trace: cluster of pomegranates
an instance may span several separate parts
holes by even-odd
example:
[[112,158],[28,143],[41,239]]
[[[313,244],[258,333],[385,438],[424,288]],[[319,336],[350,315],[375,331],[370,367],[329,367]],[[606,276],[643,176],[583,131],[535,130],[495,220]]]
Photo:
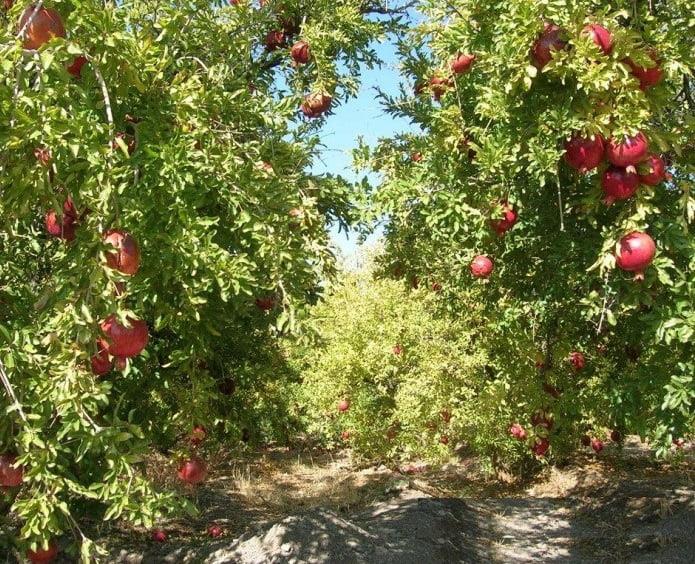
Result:
[[[544,457],[550,448],[550,440],[544,435],[552,430],[554,426],[554,420],[551,414],[542,410],[533,414],[531,418],[531,425],[535,428],[544,430],[540,433],[536,433],[532,441],[529,445],[532,452],[539,457]],[[520,423],[512,423],[508,429],[509,435],[519,441],[527,441],[528,435],[526,430]]]
[[[476,59],[476,55],[474,54],[460,52],[456,56],[449,64],[449,74],[440,70],[435,72],[429,79],[428,84],[429,91],[434,99],[439,101],[454,84],[454,76],[468,73],[471,69]],[[425,83],[416,83],[415,90],[416,95],[420,95],[425,89]]]

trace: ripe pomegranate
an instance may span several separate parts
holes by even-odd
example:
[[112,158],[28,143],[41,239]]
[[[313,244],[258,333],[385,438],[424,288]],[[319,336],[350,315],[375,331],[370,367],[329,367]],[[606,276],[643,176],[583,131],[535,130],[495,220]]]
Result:
[[192,458],[185,461],[179,466],[178,475],[179,479],[190,485],[196,485],[201,483],[207,478],[207,468],[204,462],[198,458]]
[[29,561],[33,564],[43,564],[51,562],[57,557],[59,550],[55,541],[50,541],[48,547],[44,549],[43,546],[39,547],[35,550],[28,550],[26,554]]
[[462,74],[468,72],[471,68],[477,56],[473,54],[459,54],[456,59],[451,62],[450,67],[453,73],[458,74]]
[[419,152],[413,152],[411,156],[411,161],[417,163],[421,162],[423,159],[423,157],[421,153]]
[[589,447],[591,444],[591,438],[587,435],[585,435],[581,437],[581,442],[582,446],[587,447]]
[[665,162],[662,158],[654,154],[650,154],[644,162],[639,166],[639,178],[642,184],[652,186],[656,186],[665,180],[666,176]]
[[266,312],[272,310],[275,305],[275,296],[265,296],[256,299],[255,302],[256,307],[261,310]]
[[639,187],[640,179],[636,171],[630,169],[614,166],[610,166],[604,173],[601,180],[601,185],[605,196],[603,202],[610,207],[615,201],[622,201],[631,198],[636,192]]
[[488,278],[492,273],[494,268],[492,260],[485,256],[479,255],[474,258],[470,265],[470,270],[472,275],[476,278]]
[[617,430],[612,430],[610,436],[611,440],[614,442],[618,443],[622,442],[623,438],[622,434]]
[[611,32],[603,26],[596,24],[589,24],[584,28],[583,33],[590,37],[593,41],[605,55],[610,55],[613,49],[613,38]]
[[310,46],[307,42],[302,40],[297,42],[292,46],[291,51],[291,56],[294,61],[298,64],[307,64],[311,57],[311,51]]
[[585,366],[586,362],[583,353],[575,351],[576,352],[571,352],[568,359],[570,363],[576,371],[581,371]]
[[539,457],[544,457],[549,449],[550,447],[550,443],[549,439],[545,438],[540,438],[536,440],[535,444],[531,447],[534,454]]
[[200,425],[195,425],[191,433],[190,438],[190,443],[194,446],[199,446],[206,439],[207,435],[207,430],[204,426]]
[[286,41],[286,37],[284,32],[280,30],[272,30],[267,33],[265,40],[265,46],[267,51],[271,52],[276,50],[284,46]]
[[71,198],[68,197],[63,206],[63,213],[62,218],[58,218],[57,212],[52,209],[47,212],[45,216],[45,226],[48,233],[53,236],[61,238],[68,243],[75,239],[76,228],[76,224],[78,220],[78,213]]
[[207,531],[208,535],[212,538],[218,538],[223,535],[223,530],[221,526],[217,525],[213,525],[209,526]]
[[155,529],[152,533],[151,537],[154,542],[162,543],[166,542],[168,537],[166,532],[160,529]]
[[656,247],[652,238],[647,234],[643,232],[633,232],[620,239],[618,246],[618,251],[616,255],[616,265],[623,270],[635,273],[635,280],[642,280],[644,277],[644,270],[651,264],[656,252]]
[[598,167],[604,157],[605,147],[604,138],[600,135],[596,135],[592,138],[584,138],[576,133],[572,138],[565,143],[565,153],[564,158],[568,165],[584,174]]
[[611,138],[606,145],[606,157],[614,166],[623,167],[635,166],[646,158],[649,148],[648,141],[642,132],[632,137],[625,137],[622,139]]
[[116,251],[106,252],[106,262],[109,267],[127,275],[134,275],[139,270],[140,264],[140,253],[138,245],[135,239],[126,231],[119,229],[111,229],[104,234],[104,243],[115,248]]
[[113,364],[109,357],[108,350],[108,343],[103,339],[97,339],[97,353],[91,357],[91,369],[93,374],[97,376],[102,376],[107,374],[113,369]]
[[345,441],[346,442],[350,440],[351,435],[350,431],[346,430],[345,430],[341,432],[341,440]]
[[512,229],[518,220],[518,214],[514,208],[508,202],[504,201],[500,204],[502,209],[495,219],[491,219],[490,222],[492,228],[501,238],[508,231]]
[[339,401],[338,406],[338,411],[342,413],[346,412],[348,411],[350,407],[350,403],[348,399],[343,399]]
[[554,425],[554,421],[552,415],[547,413],[544,411],[538,411],[531,417],[531,422],[534,427],[540,427],[544,428],[549,431],[553,430]]
[[595,453],[599,453],[603,450],[604,446],[603,442],[599,439],[595,438],[591,440],[591,447],[594,451]]
[[649,55],[654,62],[654,66],[648,68],[642,67],[636,64],[629,58],[622,60],[631,70],[631,74],[639,81],[641,90],[645,91],[659,83],[663,77],[663,72],[656,52],[652,51]]
[[510,435],[517,440],[522,441],[526,439],[527,433],[523,426],[517,423],[515,423],[510,426],[508,430]]
[[307,118],[318,118],[330,109],[332,102],[332,98],[328,93],[322,92],[317,92],[306,95],[300,107],[301,110]]
[[536,40],[531,49],[531,57],[533,65],[541,70],[552,60],[554,51],[563,50],[567,45],[566,41],[562,40],[561,36],[563,32],[560,27],[552,23],[546,22],[543,31]]
[[52,161],[52,155],[50,149],[43,147],[37,147],[34,151],[34,155],[38,162],[43,166],[47,168],[49,167]]
[[435,75],[430,78],[429,82],[429,86],[433,96],[435,100],[439,101],[443,95],[447,92],[448,88],[451,86],[451,82],[449,78],[444,77],[437,75]]
[[442,435],[439,440],[439,442],[443,445],[448,445],[449,443],[449,437],[446,435]]
[[397,344],[393,346],[392,351],[395,356],[399,356],[403,354],[404,350],[402,346],[403,345]]
[[42,7],[35,11],[35,5],[31,4],[23,12],[20,18],[18,26],[21,31],[32,17],[31,22],[25,30],[24,41],[23,45],[25,49],[38,49],[43,45],[56,37],[60,37],[64,38],[66,34],[62,19],[59,13],[54,9]]
[[85,56],[79,56],[74,59],[72,64],[67,67],[67,71],[76,78],[80,79],[81,75],[82,67],[88,62]]
[[137,356],[144,350],[147,345],[149,338],[147,325],[145,321],[129,318],[130,327],[121,324],[115,315],[110,315],[106,320],[101,323],[101,328],[105,335],[109,354],[116,357],[122,357],[129,358]]
[[16,467],[16,456],[9,454],[2,454],[0,457],[0,487],[5,488],[22,486],[24,469],[22,466]]

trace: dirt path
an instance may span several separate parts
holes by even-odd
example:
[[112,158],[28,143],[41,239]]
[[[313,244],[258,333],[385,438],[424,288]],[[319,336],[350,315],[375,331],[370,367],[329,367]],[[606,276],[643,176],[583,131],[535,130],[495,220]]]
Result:
[[[171,542],[155,546],[143,538],[133,547],[131,530],[128,534],[130,545],[115,543],[110,563],[190,562],[259,564],[264,563],[321,563],[540,562],[638,562],[691,563],[695,561],[695,465],[684,463],[675,469],[657,466],[641,453],[629,450],[608,452],[598,462],[590,457],[567,469],[549,471],[540,482],[525,487],[499,488],[476,478],[468,462],[452,465],[441,470],[408,476],[383,468],[352,471],[347,460],[293,458],[295,454],[257,458],[244,470],[231,468],[199,494],[203,513],[197,522],[170,522]],[[227,537],[213,541],[200,533],[213,521],[225,526]]]

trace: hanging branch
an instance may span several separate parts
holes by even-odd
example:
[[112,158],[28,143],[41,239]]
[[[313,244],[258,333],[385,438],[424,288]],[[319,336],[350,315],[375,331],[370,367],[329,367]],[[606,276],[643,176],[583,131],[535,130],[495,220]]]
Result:
[[6,373],[4,365],[1,359],[0,362],[0,378],[8,396],[13,404],[12,406],[17,408],[19,414],[24,423],[28,425],[28,420],[22,408],[21,404],[18,400],[13,388]]

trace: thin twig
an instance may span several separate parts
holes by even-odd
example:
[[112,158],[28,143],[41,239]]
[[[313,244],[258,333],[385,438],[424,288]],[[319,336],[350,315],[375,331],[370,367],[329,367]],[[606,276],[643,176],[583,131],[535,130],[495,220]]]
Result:
[[13,407],[16,407],[20,416],[24,423],[28,425],[28,420],[22,408],[21,404],[18,400],[13,388],[6,373],[4,365],[0,359],[0,380],[2,380],[3,385],[9,397],[13,403]]
[[559,174],[557,176],[557,187],[558,201],[560,216],[560,231],[563,232],[565,231],[564,222],[563,204],[561,190],[561,186]]

